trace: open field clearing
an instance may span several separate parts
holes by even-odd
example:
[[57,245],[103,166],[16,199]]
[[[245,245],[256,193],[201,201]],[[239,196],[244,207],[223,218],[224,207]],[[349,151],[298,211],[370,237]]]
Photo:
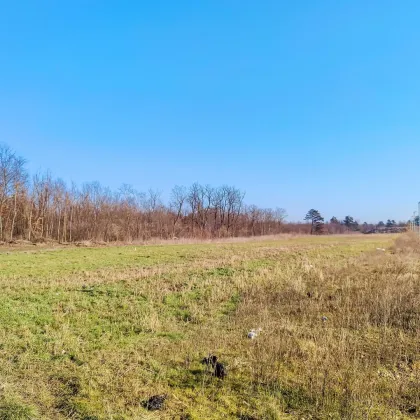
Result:
[[[420,417],[420,248],[411,236],[373,235],[351,235],[208,244],[136,246],[0,252],[0,419],[304,419],[407,419]],[[229,373],[224,380],[213,377],[200,361],[210,354],[217,355]],[[148,411],[141,403],[160,393],[167,396],[162,410]],[[263,329],[254,340],[247,337],[249,330]]]

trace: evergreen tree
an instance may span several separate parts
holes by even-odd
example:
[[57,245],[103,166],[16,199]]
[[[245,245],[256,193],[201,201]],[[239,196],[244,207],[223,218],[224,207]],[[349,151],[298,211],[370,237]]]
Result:
[[353,217],[349,216],[346,216],[344,220],[343,219],[343,224],[346,226],[347,230],[353,230],[356,222],[354,221]]
[[324,227],[324,219],[321,215],[320,212],[314,209],[310,209],[312,210],[309,210],[304,219],[304,220],[311,221],[311,235],[314,234],[319,234],[323,233]]

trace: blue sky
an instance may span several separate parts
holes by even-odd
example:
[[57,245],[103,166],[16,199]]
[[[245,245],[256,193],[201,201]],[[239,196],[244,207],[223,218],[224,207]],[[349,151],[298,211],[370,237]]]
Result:
[[174,184],[188,185],[194,182],[234,185],[246,191],[246,201],[265,207],[285,207],[291,220],[301,220],[309,208],[318,208],[326,217],[351,215],[361,220],[408,219],[420,198],[420,101],[420,1],[354,0],[350,2],[333,0],[305,1],[189,0],[119,1],[74,0],[70,2],[0,0],[0,138],[26,158],[31,172],[48,169],[65,180],[80,183],[96,180],[115,189],[126,182],[141,190],[160,189],[166,197]]

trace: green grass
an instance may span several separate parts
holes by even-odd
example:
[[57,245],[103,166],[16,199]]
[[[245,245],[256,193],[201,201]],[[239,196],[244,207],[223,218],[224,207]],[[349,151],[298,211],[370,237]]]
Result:
[[[417,260],[408,254],[375,251],[377,247],[390,247],[396,237],[375,235],[322,237],[210,244],[75,248],[35,251],[15,251],[0,254],[0,419],[218,419],[357,418],[408,418],[419,413],[419,384],[420,374],[418,339],[419,315],[416,304],[419,294],[416,280],[420,272]],[[228,366],[229,375],[224,382],[207,375],[199,360],[213,352]],[[164,410],[157,413],[147,412],[141,402],[159,392],[169,395]],[[246,339],[247,330],[263,327],[262,335],[253,341]],[[321,322],[322,315],[329,317],[326,323]]]

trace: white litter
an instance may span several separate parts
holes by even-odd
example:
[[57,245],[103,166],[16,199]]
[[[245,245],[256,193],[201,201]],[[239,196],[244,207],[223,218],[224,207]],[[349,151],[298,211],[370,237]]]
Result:
[[248,332],[247,337],[252,340],[256,338],[257,338],[257,337],[262,330],[263,329],[259,328],[257,329],[252,329],[252,330]]
[[253,340],[254,339],[257,337],[257,333],[253,330],[247,333],[249,334],[247,335],[249,339]]
[[384,252],[387,250],[383,248],[376,248],[376,250]]

